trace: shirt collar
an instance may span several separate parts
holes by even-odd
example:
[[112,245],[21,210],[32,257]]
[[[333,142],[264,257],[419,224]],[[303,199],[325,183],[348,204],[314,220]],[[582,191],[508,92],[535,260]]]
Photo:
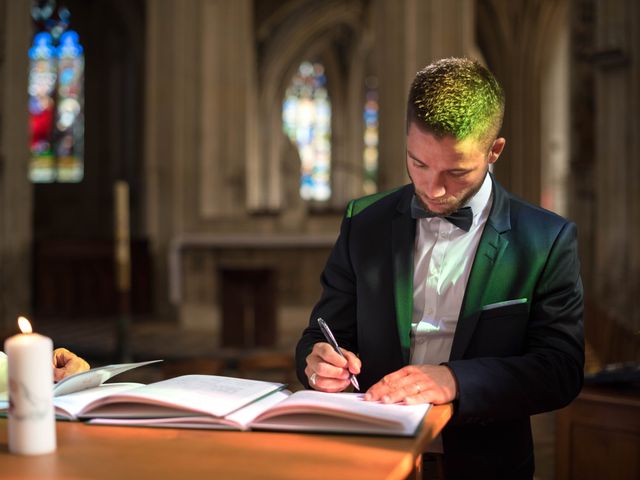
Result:
[[492,183],[490,173],[489,175],[488,171],[480,188],[476,194],[468,200],[464,206],[469,206],[472,208],[474,224],[475,222],[476,224],[480,216],[482,216],[489,207],[491,203],[490,201],[492,196]]

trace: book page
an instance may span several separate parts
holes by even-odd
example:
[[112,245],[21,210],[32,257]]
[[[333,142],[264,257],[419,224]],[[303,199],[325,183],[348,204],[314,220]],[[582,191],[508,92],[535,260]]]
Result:
[[254,419],[285,399],[290,395],[290,392],[281,390],[258,400],[226,416],[226,419],[236,424],[246,428]]
[[279,403],[258,417],[251,426],[255,428],[272,428],[292,430],[327,431],[350,433],[373,433],[403,435],[413,435],[421,425],[423,419],[431,405],[427,404],[410,405],[398,404],[387,404],[365,401],[362,393],[329,393],[314,391],[298,391]]
[[189,413],[182,410],[163,406],[143,404],[122,403],[100,406],[101,417],[93,417],[87,422],[91,424],[112,425],[147,426],[182,428],[227,429],[247,430],[252,420],[259,415],[289,396],[290,392],[280,390],[267,395],[224,417],[213,417],[209,415],[204,416],[200,413]]
[[127,419],[115,418],[94,418],[87,421],[87,424],[92,425],[130,426],[165,428],[202,429],[225,430],[243,430],[245,429],[224,418],[216,418],[209,416],[189,416],[181,417],[158,418],[131,418]]
[[56,397],[96,387],[102,384],[111,378],[121,373],[143,366],[162,361],[162,359],[142,362],[132,363],[116,364],[94,368],[87,371],[78,373],[65,378],[54,385],[54,397]]
[[76,419],[78,415],[86,405],[101,398],[117,393],[121,393],[144,385],[136,383],[109,383],[92,388],[53,398],[56,417],[71,420]]
[[[278,383],[227,377],[206,375],[186,375],[150,384],[125,393],[113,395],[100,399],[87,406],[82,416],[86,418],[95,417],[102,417],[101,406],[116,403],[126,403],[147,404],[172,408],[171,414],[175,415],[175,409],[221,417],[225,416],[269,394],[282,389],[283,385]],[[119,416],[124,416],[121,411]]]

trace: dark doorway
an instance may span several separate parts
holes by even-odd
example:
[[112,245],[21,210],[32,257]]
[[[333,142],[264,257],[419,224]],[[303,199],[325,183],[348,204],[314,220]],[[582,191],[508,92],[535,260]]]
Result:
[[263,347],[274,347],[276,339],[276,277],[274,269],[266,268],[249,269],[245,268],[232,269],[226,268],[221,270],[222,337],[222,347],[240,347],[244,348]]

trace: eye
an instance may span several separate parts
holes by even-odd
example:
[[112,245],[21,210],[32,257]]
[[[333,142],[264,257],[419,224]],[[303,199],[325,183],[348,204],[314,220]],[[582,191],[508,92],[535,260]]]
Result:
[[419,168],[425,168],[426,166],[425,164],[416,159],[412,159],[414,167]]
[[450,175],[455,178],[462,178],[468,174],[470,172],[468,171],[450,171],[449,174]]

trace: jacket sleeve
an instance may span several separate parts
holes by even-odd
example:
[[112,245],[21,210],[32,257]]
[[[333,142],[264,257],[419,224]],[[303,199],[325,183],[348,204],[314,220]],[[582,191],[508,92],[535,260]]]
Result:
[[[296,350],[296,359],[297,375],[302,384],[309,389],[308,380],[304,372],[306,365],[306,358],[312,350],[314,344],[325,340],[317,323],[317,318],[321,317],[327,322],[340,346],[354,352],[357,346],[356,331],[356,279],[351,263],[349,248],[349,232],[351,221],[350,215],[346,214],[343,219],[339,236],[333,248],[320,278],[322,289],[321,298],[312,311],[308,326],[304,331],[298,343]],[[351,209],[350,205],[347,211]]]
[[572,223],[566,223],[560,230],[551,247],[533,290],[522,355],[469,358],[447,362],[458,380],[459,394],[452,424],[488,424],[494,421],[504,421],[560,408],[571,402],[582,388],[584,361],[583,307],[583,292],[579,271],[579,263],[577,251],[576,226]]

